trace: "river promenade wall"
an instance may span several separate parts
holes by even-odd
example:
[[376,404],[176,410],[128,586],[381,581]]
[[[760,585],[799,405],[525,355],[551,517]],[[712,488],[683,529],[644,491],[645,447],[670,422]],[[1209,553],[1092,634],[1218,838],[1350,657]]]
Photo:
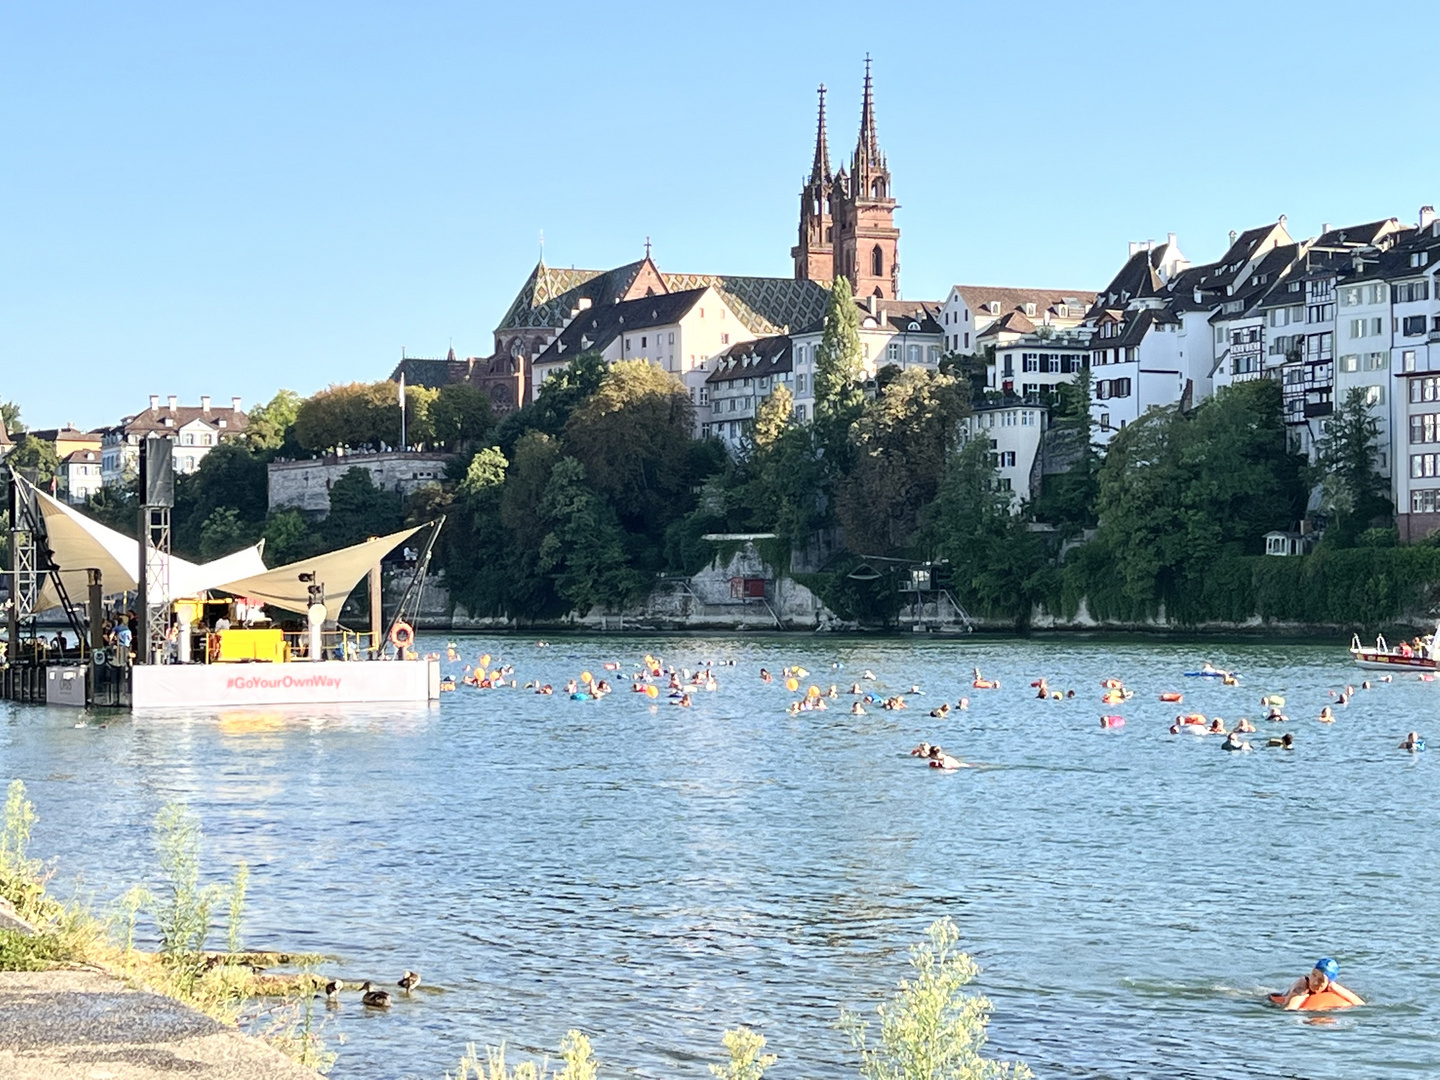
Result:
[[[619,612],[598,610],[551,620],[527,620],[471,615],[462,605],[453,603],[442,574],[427,577],[416,629],[442,632],[573,631],[598,632],[863,632],[883,630],[958,635],[967,633],[1066,632],[1308,637],[1348,636],[1364,628],[1349,624],[1300,622],[1253,617],[1243,621],[1176,622],[1163,611],[1142,620],[1105,619],[1094,617],[1083,599],[1073,615],[1059,615],[1036,605],[1025,628],[1012,620],[971,616],[968,624],[938,604],[918,613],[905,608],[888,629],[847,620],[827,607],[811,590],[786,575],[776,575],[752,552],[743,552],[723,562],[718,561],[692,577],[663,577],[643,604]],[[1387,634],[1434,632],[1440,611],[1415,609],[1385,624]],[[745,597],[746,582],[764,582],[764,596]]]

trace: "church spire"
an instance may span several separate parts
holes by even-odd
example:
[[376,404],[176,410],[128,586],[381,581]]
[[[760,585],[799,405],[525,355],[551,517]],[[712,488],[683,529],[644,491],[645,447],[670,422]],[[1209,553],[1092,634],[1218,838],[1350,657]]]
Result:
[[818,87],[819,104],[815,153],[810,180],[812,184],[819,182],[829,183],[831,174],[828,150],[825,104],[826,86],[822,83]]
[[852,175],[866,178],[885,171],[885,158],[879,147],[874,105],[873,84],[871,73],[871,59],[868,52],[865,59],[865,71],[860,130],[851,169]]

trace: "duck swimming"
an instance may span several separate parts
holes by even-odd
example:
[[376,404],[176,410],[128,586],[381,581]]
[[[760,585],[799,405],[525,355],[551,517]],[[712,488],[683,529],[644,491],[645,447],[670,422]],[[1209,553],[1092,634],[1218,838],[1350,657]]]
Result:
[[362,997],[362,1002],[365,1006],[373,1008],[390,1008],[392,1003],[391,996],[388,991],[381,989],[373,989],[371,981],[367,980],[361,985]]

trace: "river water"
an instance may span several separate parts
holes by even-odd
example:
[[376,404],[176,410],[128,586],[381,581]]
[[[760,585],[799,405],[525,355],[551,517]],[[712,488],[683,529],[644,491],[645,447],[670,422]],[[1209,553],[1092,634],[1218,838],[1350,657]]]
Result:
[[[148,823],[164,801],[182,798],[201,815],[215,877],[241,857],[252,865],[246,945],[337,954],[339,975],[393,982],[406,967],[422,971],[426,986],[385,1013],[367,1012],[349,995],[324,1027],[341,1078],[441,1077],[471,1041],[544,1051],[570,1026],[590,1033],[607,1076],[706,1078],[725,1027],[751,1024],[780,1056],[776,1080],[857,1075],[836,1019],[841,1006],[869,1010],[906,972],[905,951],[934,919],[950,915],[983,971],[975,985],[994,1000],[990,1051],[1026,1060],[1040,1077],[1400,1077],[1436,1075],[1440,1052],[1433,1034],[1440,983],[1430,932],[1440,908],[1435,757],[1396,749],[1407,729],[1434,727],[1439,686],[1404,677],[1359,694],[1331,726],[1314,719],[1332,691],[1360,678],[1340,645],[1220,645],[1072,639],[919,641],[809,637],[725,638],[458,639],[465,660],[486,652],[558,687],[556,696],[462,688],[433,709],[115,716],[76,727],[73,712],[0,705],[0,778],[23,777],[40,815],[32,851],[54,857],[57,889],[81,889],[103,904],[155,871]],[[646,651],[685,668],[713,659],[721,685],[684,710],[620,690],[602,702],[574,702],[557,692],[565,680],[615,659],[631,672]],[[791,693],[756,676],[795,663],[843,691],[868,667],[892,693],[922,687],[908,711],[848,715],[848,695],[831,711],[786,715]],[[1321,1025],[1258,1003],[1323,955],[1339,958],[1342,981],[1373,1003]],[[1157,702],[1165,690],[1185,692],[1185,711],[1260,719],[1262,693],[1285,694],[1290,723],[1259,726],[1254,753],[1222,753],[1218,738],[1167,734],[1177,707]],[[924,738],[981,767],[943,774],[906,756]],[[1181,675],[1207,658],[1243,674],[1239,689]],[[1136,696],[1120,709],[1100,706],[1101,678],[1121,676]],[[1041,674],[1076,698],[1041,703],[1027,684]],[[935,721],[927,710],[965,694],[969,710]],[[969,689],[974,665],[1003,684],[994,692]],[[1262,748],[1281,729],[1295,733],[1294,752]],[[1128,724],[1101,731],[1099,716],[1119,711]]]

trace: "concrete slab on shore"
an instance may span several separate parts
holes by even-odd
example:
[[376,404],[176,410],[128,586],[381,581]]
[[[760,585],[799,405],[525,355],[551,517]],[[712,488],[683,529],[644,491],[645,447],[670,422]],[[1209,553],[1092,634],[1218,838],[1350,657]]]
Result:
[[298,1065],[273,1048],[170,998],[129,988],[118,979],[90,971],[55,971],[51,972],[0,972],[0,1076],[32,1080],[155,1080],[183,1075],[198,1080],[316,1080],[319,1074]]

